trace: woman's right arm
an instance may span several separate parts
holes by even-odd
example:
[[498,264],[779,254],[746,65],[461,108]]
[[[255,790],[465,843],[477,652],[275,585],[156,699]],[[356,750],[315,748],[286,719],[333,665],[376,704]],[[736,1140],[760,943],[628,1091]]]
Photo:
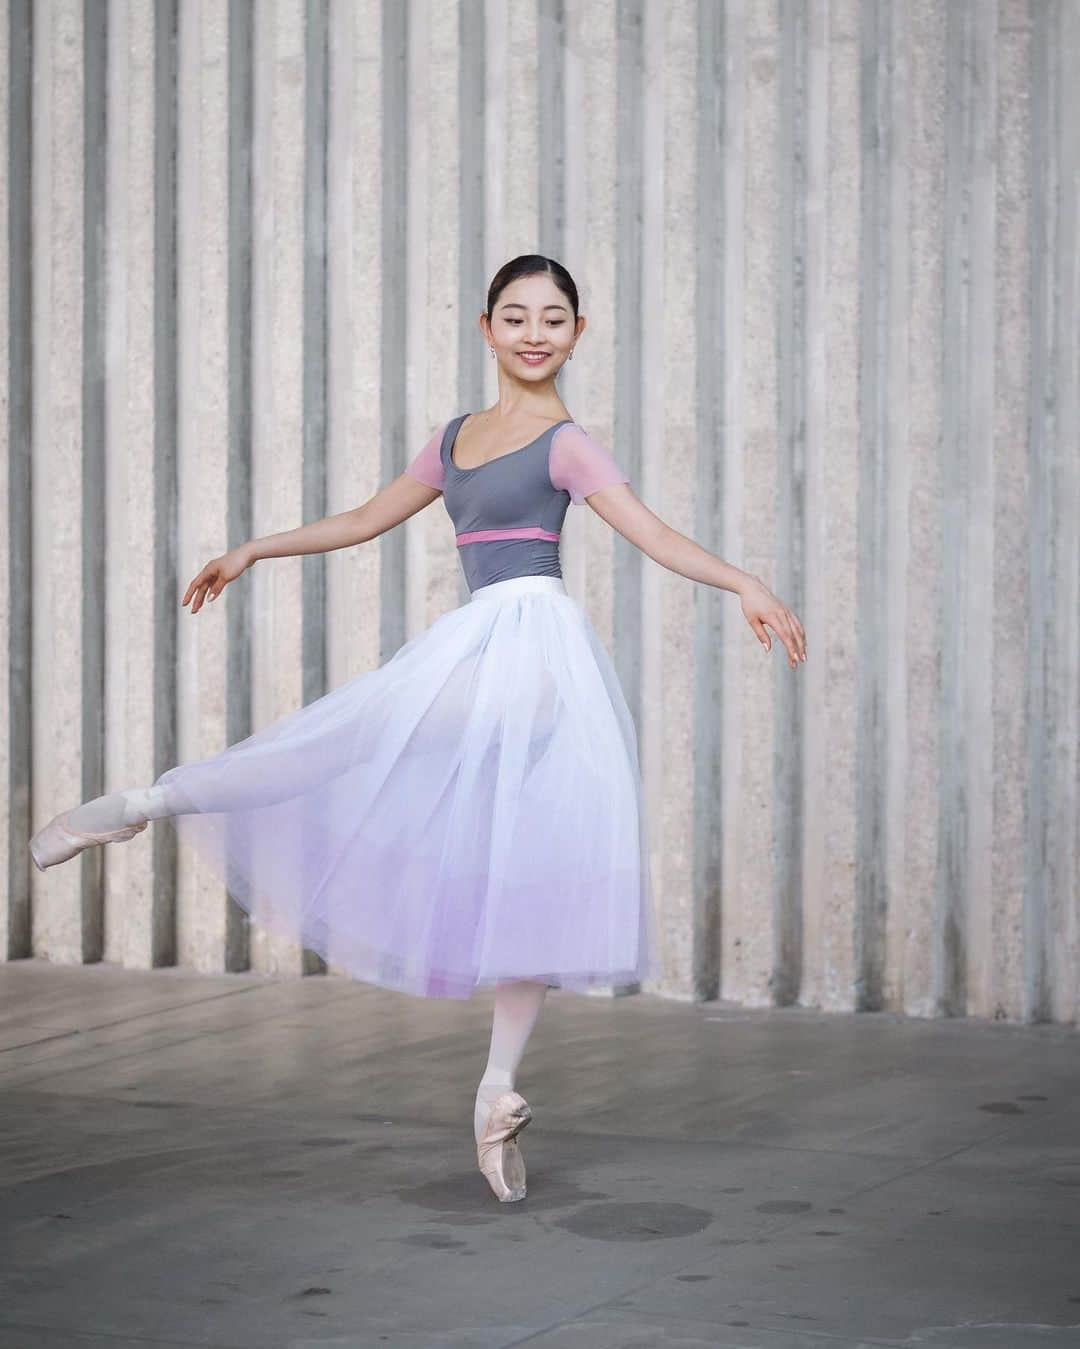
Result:
[[181,603],[186,606],[192,600],[191,613],[197,613],[206,598],[215,599],[227,583],[239,576],[259,559],[327,552],[369,541],[388,531],[430,504],[442,493],[404,472],[360,506],[292,529],[251,540],[210,561],[190,583]]

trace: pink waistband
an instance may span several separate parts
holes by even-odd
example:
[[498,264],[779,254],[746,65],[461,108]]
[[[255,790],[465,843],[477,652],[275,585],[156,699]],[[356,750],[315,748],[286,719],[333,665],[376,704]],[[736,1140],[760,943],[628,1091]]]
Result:
[[468,543],[508,538],[538,538],[553,541],[557,541],[560,537],[558,532],[547,530],[537,526],[503,529],[476,530],[457,534],[455,542],[459,545]]

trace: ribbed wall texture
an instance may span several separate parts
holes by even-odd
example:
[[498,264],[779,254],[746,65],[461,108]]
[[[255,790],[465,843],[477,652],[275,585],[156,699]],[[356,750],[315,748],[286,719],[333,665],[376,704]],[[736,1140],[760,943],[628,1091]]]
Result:
[[560,258],[577,277],[589,326],[560,385],[571,414],[613,450],[643,500],[676,528],[769,582],[805,622],[810,661],[792,672],[778,643],[767,660],[733,597],[664,571],[583,507],[570,511],[563,541],[564,575],[610,645],[640,732],[666,969],[660,992],[677,997],[1074,1022],[1080,993],[1078,746],[1080,735],[1080,136],[1080,0],[539,0],[535,3],[329,0],[4,0],[0,56],[5,247],[0,345],[7,395],[0,603],[9,659],[1,665],[5,957],[304,972],[322,968],[309,953],[268,941],[162,829],[40,875],[25,842],[55,811],[210,754],[381,661],[466,593],[440,503],[373,544],[333,554],[263,562],[194,619],[178,602],[195,571],[230,545],[357,505],[398,473],[436,422],[494,399],[494,372],[476,325],[490,275],[509,256],[534,250]]

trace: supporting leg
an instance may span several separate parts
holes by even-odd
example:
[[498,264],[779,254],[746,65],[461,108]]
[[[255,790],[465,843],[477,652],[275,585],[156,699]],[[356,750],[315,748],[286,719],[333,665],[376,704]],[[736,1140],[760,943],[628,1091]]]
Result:
[[527,1043],[542,1007],[547,989],[546,983],[521,979],[496,986],[491,1038],[486,1067],[477,1091],[474,1112],[474,1132],[478,1142],[492,1104],[497,1097],[516,1085],[516,1074]]

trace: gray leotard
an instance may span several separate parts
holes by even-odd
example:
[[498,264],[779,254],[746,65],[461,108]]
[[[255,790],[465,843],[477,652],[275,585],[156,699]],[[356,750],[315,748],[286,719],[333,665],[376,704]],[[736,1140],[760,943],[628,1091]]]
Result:
[[568,505],[606,486],[630,480],[608,452],[572,420],[557,421],[529,443],[467,470],[456,466],[452,456],[457,433],[468,414],[461,414],[440,427],[404,471],[443,492],[445,505],[454,525],[462,568],[470,591],[499,580],[528,575],[560,576],[559,535]]

